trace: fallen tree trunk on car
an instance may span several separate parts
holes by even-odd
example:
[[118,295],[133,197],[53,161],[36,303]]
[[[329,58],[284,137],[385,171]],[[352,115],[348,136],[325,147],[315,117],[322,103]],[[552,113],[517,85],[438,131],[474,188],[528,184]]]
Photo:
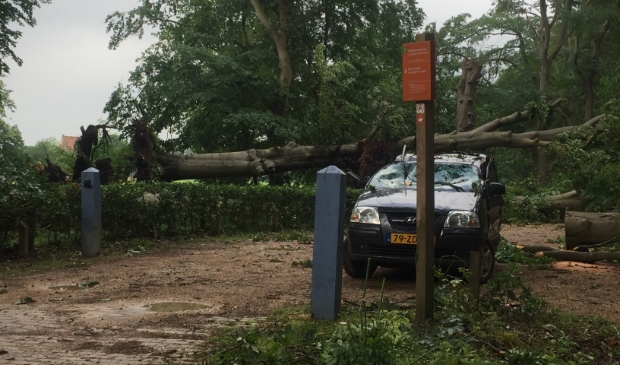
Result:
[[[361,144],[365,141],[329,147],[313,146],[299,146],[292,142],[285,146],[259,150],[254,149],[234,152],[181,155],[175,154],[165,154],[157,156],[157,160],[163,168],[163,180],[199,179],[223,177],[257,176],[288,171],[313,168],[322,168],[332,164],[344,168],[359,159],[361,152]],[[468,132],[444,134],[434,136],[435,154],[456,151],[479,151],[492,147],[527,148],[548,146],[559,134],[570,131],[577,127],[571,126],[542,131],[527,132],[515,134],[509,131],[499,132],[495,130],[529,119],[532,115],[534,109],[530,109],[497,119]],[[408,137],[399,141],[400,149],[404,144],[410,149],[416,149],[415,137]],[[605,116],[600,115],[583,124],[593,126]]]
[[551,251],[539,252],[534,256],[538,257],[545,256],[553,258],[559,261],[570,261],[586,263],[594,263],[599,261],[610,260],[620,260],[620,251],[608,251],[586,252],[582,252],[568,251],[562,250],[560,251]]
[[593,245],[600,246],[603,244],[612,244],[616,242],[620,242],[620,213],[591,213],[571,211],[567,211],[565,215],[565,233],[566,237],[565,250],[573,250],[578,247],[586,248]]

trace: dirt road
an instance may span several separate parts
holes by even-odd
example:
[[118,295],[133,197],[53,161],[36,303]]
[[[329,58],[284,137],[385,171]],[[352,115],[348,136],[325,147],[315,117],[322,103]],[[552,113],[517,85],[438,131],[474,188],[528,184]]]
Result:
[[[107,364],[192,363],[192,354],[201,349],[204,340],[217,327],[242,325],[249,320],[259,320],[274,309],[289,305],[309,303],[311,270],[303,264],[312,258],[312,245],[293,242],[259,242],[243,241],[160,249],[111,260],[95,259],[82,266],[0,279],[0,301],[0,363],[17,364],[71,364],[92,363]],[[531,270],[523,268],[523,278],[536,292],[555,306],[574,313],[599,315],[620,324],[620,315],[616,309],[617,295],[615,290],[620,280],[620,264],[593,265],[560,263],[547,270]],[[386,293],[390,301],[414,302],[415,278],[402,271],[379,269],[370,281],[367,298],[377,300],[383,276],[387,278]],[[540,244],[563,234],[554,225],[537,227],[505,227],[504,234],[509,241],[524,244]],[[343,302],[357,303],[361,297],[363,281],[350,279],[345,274],[343,281]],[[18,299],[31,297],[34,303],[15,305]]]

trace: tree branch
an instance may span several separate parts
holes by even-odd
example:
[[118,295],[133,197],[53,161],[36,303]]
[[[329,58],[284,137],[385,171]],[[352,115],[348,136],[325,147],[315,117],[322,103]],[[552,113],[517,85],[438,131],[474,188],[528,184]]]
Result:
[[[565,20],[562,25],[558,39],[560,40],[556,46],[554,50],[548,58],[548,63],[551,64],[565,43],[575,30],[577,28],[573,28],[567,35],[568,25],[569,27],[569,22]],[[574,0],[566,0],[564,6],[564,10],[568,12],[572,11],[572,8]],[[556,10],[554,14],[554,18],[552,23],[555,23],[559,11]],[[554,25],[550,23],[549,28],[550,28]]]
[[274,41],[278,40],[280,36],[266,14],[259,0],[250,0],[260,21]]
[[472,129],[472,133],[477,134],[481,133],[494,131],[500,128],[520,122],[526,120],[530,119],[533,115],[535,108],[533,107],[531,108],[520,112],[516,112],[508,116],[496,119],[481,126],[473,130]]

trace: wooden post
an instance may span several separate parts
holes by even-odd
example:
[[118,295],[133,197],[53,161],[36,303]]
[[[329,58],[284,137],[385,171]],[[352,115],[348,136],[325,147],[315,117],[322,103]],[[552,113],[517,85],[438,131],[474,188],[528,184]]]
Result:
[[21,258],[26,258],[28,255],[29,244],[29,240],[28,227],[24,222],[20,221],[18,224],[19,236],[19,254]]
[[470,251],[470,275],[469,282],[470,290],[473,301],[477,304],[479,300],[480,295],[481,267],[481,251]]
[[419,321],[432,318],[434,309],[434,259],[435,253],[434,241],[435,237],[434,226],[435,221],[434,212],[434,97],[435,71],[435,34],[428,33],[416,36],[416,42],[423,42],[430,41],[430,48],[426,52],[426,58],[430,57],[430,69],[424,70],[424,66],[420,67],[430,80],[426,96],[421,96],[416,100],[421,100],[416,103],[416,125],[417,203],[417,239],[416,262],[416,307],[415,320]]

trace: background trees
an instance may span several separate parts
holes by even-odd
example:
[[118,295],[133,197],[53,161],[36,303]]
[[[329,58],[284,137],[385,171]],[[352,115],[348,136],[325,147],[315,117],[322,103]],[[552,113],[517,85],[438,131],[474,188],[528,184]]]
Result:
[[112,123],[126,129],[130,120],[143,120],[156,132],[167,130],[179,135],[176,140],[163,146],[168,151],[181,151],[189,147],[195,152],[215,152],[283,145],[293,140],[305,144],[329,144],[360,139],[381,119],[386,121],[385,136],[393,139],[409,132],[402,123],[410,108],[400,102],[399,72],[400,68],[400,47],[385,47],[391,44],[399,45],[411,39],[423,16],[413,1],[362,1],[342,0],[316,1],[173,1],[145,2],[132,12],[125,14],[115,13],[108,18],[112,48],[128,35],[139,33],[148,24],[157,24],[159,41],[144,54],[128,85],[120,85],[106,107]]

